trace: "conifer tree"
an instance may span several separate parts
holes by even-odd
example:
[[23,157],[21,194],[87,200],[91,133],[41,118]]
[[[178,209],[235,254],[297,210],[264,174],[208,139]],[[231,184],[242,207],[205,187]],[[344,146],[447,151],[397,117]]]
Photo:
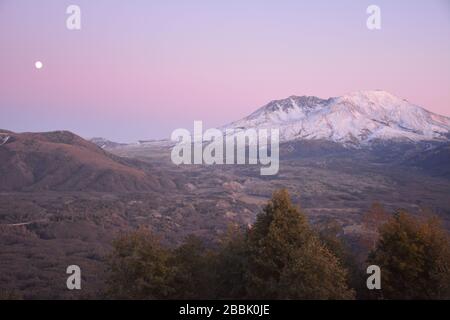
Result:
[[320,240],[318,236],[310,227],[304,214],[298,209],[292,205],[289,195],[285,189],[274,193],[273,197],[260,215],[253,227],[249,232],[248,239],[249,262],[246,275],[248,296],[252,298],[265,299],[350,299],[354,297],[354,293],[347,285],[347,272],[332,253]]
[[121,299],[164,299],[170,296],[172,289],[169,285],[170,268],[168,266],[168,260],[170,253],[167,249],[163,248],[156,237],[147,229],[141,228],[136,231],[127,233],[121,236],[113,242],[113,248],[112,252],[108,258],[109,274],[107,295],[112,298]]
[[169,284],[173,290],[170,299],[207,299],[212,297],[214,293],[214,275],[212,267],[213,257],[211,253],[206,250],[202,241],[197,237],[192,235],[187,237],[182,245],[172,251],[171,256],[168,261],[170,268],[170,279]]
[[450,242],[448,233],[441,227],[439,222],[435,217],[422,221],[405,212],[399,212],[380,228],[380,238],[375,248],[369,256],[368,263],[377,265],[381,268],[382,290],[383,297],[387,299],[450,299]]
[[214,281],[216,288],[216,292],[215,297],[222,299],[242,299],[246,298],[245,272],[247,267],[248,255],[246,236],[246,233],[237,226],[229,226],[228,231],[222,239],[215,258],[214,265],[214,271],[215,277]]

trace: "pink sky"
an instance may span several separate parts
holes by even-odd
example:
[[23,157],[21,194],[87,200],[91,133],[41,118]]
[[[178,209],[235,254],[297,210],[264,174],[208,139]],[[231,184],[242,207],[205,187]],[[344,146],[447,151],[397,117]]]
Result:
[[[40,131],[67,129],[86,137],[101,136],[120,141],[129,141],[148,138],[167,138],[172,130],[181,127],[191,128],[194,120],[203,120],[207,126],[219,126],[245,116],[269,101],[293,95],[313,95],[326,98],[357,90],[383,89],[440,114],[450,116],[450,5],[446,0],[424,1],[321,1],[247,1],[136,1],[128,3],[123,1],[50,1],[0,0],[0,105],[1,109],[0,128],[18,131]],[[65,26],[65,8],[74,2],[82,8],[82,31],[68,31]],[[373,2],[382,8],[382,31],[369,31],[366,27],[366,7]],[[43,69],[36,70],[33,65],[38,59],[44,63]]]

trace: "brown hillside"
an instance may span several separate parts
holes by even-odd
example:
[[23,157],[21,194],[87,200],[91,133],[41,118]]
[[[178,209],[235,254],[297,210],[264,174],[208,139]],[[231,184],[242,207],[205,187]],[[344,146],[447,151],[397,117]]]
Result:
[[127,160],[110,154],[97,146],[68,131],[61,131],[42,133],[14,133],[3,130],[0,134],[0,191],[34,191],[43,190],[76,191],[123,192],[131,192],[155,190],[160,190],[161,182],[166,183],[163,178],[152,172],[151,168],[137,167]]

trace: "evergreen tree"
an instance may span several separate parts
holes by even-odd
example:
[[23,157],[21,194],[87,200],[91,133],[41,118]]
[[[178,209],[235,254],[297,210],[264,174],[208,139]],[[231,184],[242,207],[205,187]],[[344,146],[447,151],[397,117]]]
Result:
[[382,289],[383,297],[389,299],[450,299],[450,242],[448,233],[441,227],[437,219],[433,218],[422,221],[404,212],[399,212],[380,228],[380,238],[375,248],[371,253],[368,260],[370,264],[378,265],[381,269]]
[[335,219],[328,219],[325,221],[318,225],[318,233],[321,241],[336,257],[341,265],[348,271],[348,286],[356,291],[356,298],[365,298],[367,293],[366,280],[366,273],[361,264],[357,262],[357,258],[352,251],[348,243],[343,239],[344,231],[341,225]]
[[174,289],[170,299],[206,299],[211,298],[214,293],[214,277],[212,266],[213,256],[205,248],[202,241],[198,238],[194,236],[188,236],[182,245],[174,250],[168,262],[170,266],[171,273],[170,278],[170,287]]
[[107,295],[112,298],[123,299],[166,299],[173,291],[169,284],[170,269],[168,266],[169,251],[161,246],[157,238],[154,237],[151,232],[146,229],[141,228],[136,231],[125,234],[114,241],[112,252],[108,258],[109,272],[108,288]]
[[269,299],[351,299],[354,295],[353,291],[347,287],[347,272],[342,266],[339,261],[321,241],[318,236],[310,227],[304,214],[292,204],[287,190],[282,190],[275,193],[263,212],[257,217],[257,221],[249,232],[248,239],[248,268],[246,274],[248,296],[252,298]]
[[215,298],[223,299],[243,299],[247,296],[246,292],[245,275],[248,260],[246,234],[236,226],[230,226],[227,233],[221,240],[220,246],[215,257],[214,268],[215,277],[214,281],[216,288]]

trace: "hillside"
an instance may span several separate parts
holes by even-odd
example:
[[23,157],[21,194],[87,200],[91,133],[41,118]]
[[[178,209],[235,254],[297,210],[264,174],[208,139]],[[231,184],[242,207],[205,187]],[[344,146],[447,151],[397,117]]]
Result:
[[108,153],[97,146],[68,131],[62,131],[42,133],[14,133],[3,130],[0,134],[0,175],[2,179],[0,185],[0,191],[35,191],[44,190],[67,191],[131,192],[162,189],[161,177],[152,171],[150,166],[136,165],[136,161],[127,160]]

